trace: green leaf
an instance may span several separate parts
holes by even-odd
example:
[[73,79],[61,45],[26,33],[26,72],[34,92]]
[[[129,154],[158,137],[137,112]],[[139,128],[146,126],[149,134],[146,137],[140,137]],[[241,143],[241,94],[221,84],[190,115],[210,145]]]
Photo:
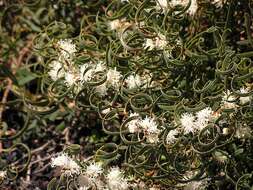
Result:
[[12,80],[15,85],[18,85],[18,82],[16,78],[9,69],[9,68],[4,65],[5,64],[0,64],[0,76],[8,77]]
[[63,131],[65,129],[65,125],[64,121],[62,122],[58,125],[56,126],[56,130],[59,131]]
[[243,153],[244,151],[244,149],[242,148],[240,148],[235,151],[235,156],[237,156]]
[[57,181],[56,178],[54,178],[48,183],[47,188],[47,190],[55,190],[56,182]]
[[18,84],[22,86],[23,85],[35,79],[36,77],[37,79],[37,75],[31,72],[25,68],[22,68],[18,70],[16,74],[17,76]]
[[76,155],[80,153],[81,147],[80,145],[76,144],[72,144],[68,146],[65,150],[67,152],[72,155]]

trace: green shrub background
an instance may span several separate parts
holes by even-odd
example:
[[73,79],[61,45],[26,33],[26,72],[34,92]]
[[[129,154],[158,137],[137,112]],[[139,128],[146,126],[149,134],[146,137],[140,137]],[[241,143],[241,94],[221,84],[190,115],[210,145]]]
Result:
[[[118,166],[124,171],[126,176],[133,176],[132,183],[145,183],[145,187],[135,187],[135,189],[148,189],[152,187],[163,189],[181,189],[192,182],[206,182],[205,186],[195,189],[252,189],[253,153],[252,140],[253,112],[252,108],[253,76],[252,58],[253,54],[252,24],[253,2],[249,0],[223,0],[220,6],[209,0],[199,0],[197,12],[191,16],[186,12],[191,5],[162,8],[158,6],[157,1],[148,0],[144,1],[131,0],[127,1],[94,1],[68,0],[48,1],[40,0],[34,1],[2,0],[0,4],[0,119],[0,171],[7,171],[7,176],[0,179],[2,189],[79,189],[78,176],[67,177],[61,174],[61,170],[50,167],[50,159],[63,150],[74,157],[83,168],[87,167],[85,159],[90,158],[95,161],[102,161],[105,167]],[[107,69],[93,73],[91,80],[83,82],[78,81],[69,86],[64,77],[54,81],[50,75],[52,60],[58,60],[60,52],[59,40],[71,39],[77,48],[73,58],[63,60],[64,72],[77,71],[85,64],[91,64],[83,73],[88,73],[95,64],[102,63]],[[180,119],[184,113],[195,114],[209,106],[217,117],[198,133],[183,134]],[[128,116],[136,111],[143,119],[147,116],[154,118],[159,126],[159,139],[157,143],[148,142],[144,133],[130,133],[127,128],[128,123],[136,118]],[[119,88],[108,87],[107,96],[101,96],[95,89],[108,81],[107,70],[116,68],[122,76],[117,84]],[[125,81],[130,74],[137,74],[144,77],[142,87],[128,89]],[[147,39],[160,39],[165,37],[166,45],[159,41],[158,46],[152,49],[145,46]],[[180,131],[173,143],[168,142],[167,136],[174,128]],[[110,23],[119,19],[120,27],[112,29]],[[230,102],[223,99],[228,93],[235,98]],[[226,108],[225,103],[231,103],[234,107]],[[245,103],[241,101],[245,96],[250,100]],[[248,91],[243,93],[239,90],[247,87]]]

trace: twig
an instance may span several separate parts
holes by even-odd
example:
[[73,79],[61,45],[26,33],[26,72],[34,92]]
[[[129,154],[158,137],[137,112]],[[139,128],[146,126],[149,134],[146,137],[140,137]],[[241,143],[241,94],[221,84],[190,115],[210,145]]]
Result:
[[[12,73],[15,75],[16,72],[19,67],[21,66],[22,62],[23,59],[26,54],[30,51],[30,47],[32,46],[32,40],[30,40],[25,47],[22,48],[20,52],[19,57],[17,59],[13,58],[11,62],[11,63],[15,63],[16,67],[14,69],[13,67]],[[9,78],[7,78],[8,83],[6,88],[3,94],[3,97],[1,101],[0,108],[0,127],[1,129],[2,118],[3,112],[5,108],[5,105],[7,102],[8,95],[11,90],[13,83],[11,79]],[[2,142],[0,142],[0,154],[2,151]],[[0,138],[2,134],[0,129],[0,136]]]

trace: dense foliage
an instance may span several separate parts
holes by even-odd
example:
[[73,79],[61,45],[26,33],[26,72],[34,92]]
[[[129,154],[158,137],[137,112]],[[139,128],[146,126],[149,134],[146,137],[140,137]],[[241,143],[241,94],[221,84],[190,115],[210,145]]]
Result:
[[1,18],[0,41],[1,52],[0,61],[0,179],[2,189],[108,189],[112,190],[137,189],[243,189],[253,189],[253,152],[252,138],[253,116],[253,69],[252,64],[253,48],[252,30],[253,2],[249,0],[154,0],[72,1],[68,0],[48,1],[20,1],[0,1]]

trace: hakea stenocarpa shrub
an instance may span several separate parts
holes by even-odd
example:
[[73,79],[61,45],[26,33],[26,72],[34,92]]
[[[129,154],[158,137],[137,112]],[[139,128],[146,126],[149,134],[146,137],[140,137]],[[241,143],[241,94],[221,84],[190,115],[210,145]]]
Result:
[[[127,0],[113,0],[95,15],[85,15],[80,22],[80,32],[74,36],[69,33],[68,26],[61,22],[54,21],[33,39],[34,51],[41,59],[40,70],[41,91],[44,98],[48,100],[48,112],[59,105],[71,105],[71,109],[81,113],[96,112],[101,125],[101,131],[112,137],[111,141],[100,146],[89,160],[84,160],[75,154],[62,153],[52,158],[51,166],[60,168],[61,177],[52,179],[47,189],[58,189],[66,187],[68,189],[164,189],[249,189],[252,185],[253,156],[252,141],[253,112],[252,107],[253,82],[252,71],[252,36],[250,19],[251,15],[247,11],[241,18],[242,10],[252,10],[250,1],[210,0],[147,0],[143,1]],[[237,28],[241,22],[245,22],[245,35],[238,33]],[[28,109],[33,110],[36,105],[29,105]]]
[[[105,10],[105,14],[100,13],[94,19],[87,30],[82,29],[77,37],[57,34],[53,35],[46,32],[40,34],[35,42],[35,47],[45,61],[42,87],[50,99],[55,103],[65,101],[73,100],[75,104],[74,109],[83,111],[94,110],[98,113],[102,126],[101,130],[110,135],[120,137],[119,141],[103,145],[96,153],[93,158],[93,162],[85,168],[82,164],[82,160],[78,160],[80,168],[78,174],[75,170],[76,164],[69,170],[69,165],[72,161],[61,162],[62,168],[68,169],[62,173],[72,173],[66,180],[78,179],[75,184],[81,189],[133,189],[137,187],[126,180],[120,170],[127,174],[143,180],[151,180],[163,187],[191,189],[222,188],[242,187],[251,185],[241,179],[251,177],[252,164],[248,164],[252,155],[250,148],[252,136],[252,108],[252,65],[250,56],[234,49],[229,37],[231,31],[229,27],[229,11],[233,5],[230,1],[142,1],[112,1]],[[58,27],[63,23],[55,23],[49,27]],[[217,21],[224,22],[224,25],[213,25]],[[111,163],[117,163],[122,169],[118,168]],[[80,183],[80,175],[85,182]],[[44,44],[41,38],[47,41]],[[62,154],[58,159],[66,155]],[[102,167],[103,163],[107,171]]]

